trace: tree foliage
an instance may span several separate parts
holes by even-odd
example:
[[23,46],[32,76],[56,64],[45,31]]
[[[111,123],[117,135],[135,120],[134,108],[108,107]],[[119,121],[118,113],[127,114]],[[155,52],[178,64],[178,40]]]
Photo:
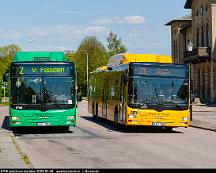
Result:
[[77,75],[78,89],[79,90],[81,91],[82,95],[87,95],[87,53],[88,55],[88,67],[89,75],[90,77],[90,72],[94,71],[99,67],[106,65],[108,62],[108,55],[106,49],[102,43],[94,36],[86,36],[79,46],[76,52],[72,55],[70,57],[71,60],[76,62],[77,71]]
[[123,43],[122,45],[122,40],[120,37],[119,39],[116,33],[115,35],[112,31],[108,34],[110,35],[107,37],[108,46],[106,47],[108,47],[108,51],[109,57],[111,57],[117,54],[124,53],[126,53],[127,49],[125,45]]
[[[13,57],[16,52],[21,51],[21,48],[18,46],[14,44],[9,44],[11,45],[8,45],[0,47],[0,68],[1,66],[0,71],[0,98],[1,98],[3,94],[2,83],[3,74],[6,72],[9,67]],[[6,96],[8,96],[8,87],[7,90]]]

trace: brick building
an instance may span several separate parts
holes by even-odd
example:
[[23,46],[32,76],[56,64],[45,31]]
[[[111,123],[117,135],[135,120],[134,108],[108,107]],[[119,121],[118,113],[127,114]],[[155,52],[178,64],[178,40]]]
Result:
[[166,24],[167,26],[171,26],[171,34],[172,56],[175,63],[188,63],[191,67],[192,88],[197,100],[198,100],[202,103],[216,103],[216,0],[187,0],[184,7],[186,9],[190,9],[191,13],[185,16],[171,21]]

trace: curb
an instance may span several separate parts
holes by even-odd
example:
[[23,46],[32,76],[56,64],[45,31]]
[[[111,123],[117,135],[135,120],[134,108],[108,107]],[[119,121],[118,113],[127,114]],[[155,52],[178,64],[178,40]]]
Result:
[[209,127],[209,126],[204,124],[202,125],[201,123],[191,122],[190,125],[190,127],[196,128],[200,129],[207,130],[211,131],[216,132],[216,126],[215,128],[211,127]]
[[32,163],[28,157],[27,154],[22,151],[20,146],[16,140],[16,138],[13,133],[11,137],[12,139],[12,141],[20,155],[21,155],[21,158],[29,169],[33,169],[34,167]]

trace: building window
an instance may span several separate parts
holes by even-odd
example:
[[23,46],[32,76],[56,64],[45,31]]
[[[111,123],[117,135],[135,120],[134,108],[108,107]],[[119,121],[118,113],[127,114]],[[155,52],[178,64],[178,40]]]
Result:
[[174,47],[173,51],[175,52],[173,52],[174,56],[174,62],[177,63],[178,63],[178,54],[177,41],[174,41],[174,45],[173,43]]
[[208,4],[206,4],[205,9],[206,13],[208,10]]
[[199,36],[200,36],[199,32],[199,28],[197,28],[196,39],[197,47],[199,47],[200,46],[199,41]]
[[206,35],[206,46],[209,47],[210,45],[209,40],[210,40],[209,36],[210,38],[209,29],[209,24],[207,22],[206,27],[206,33],[205,31]]
[[204,13],[204,9],[202,5],[200,8],[200,14],[202,17]]
[[204,26],[202,26],[201,31],[201,47],[204,47],[205,46],[205,42],[204,38],[205,38]]
[[196,12],[196,16],[199,16],[199,8],[197,8]]

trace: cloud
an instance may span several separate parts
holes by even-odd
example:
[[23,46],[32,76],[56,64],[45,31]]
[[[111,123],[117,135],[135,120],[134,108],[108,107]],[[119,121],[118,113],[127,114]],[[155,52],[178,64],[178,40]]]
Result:
[[143,16],[133,15],[135,16],[131,16],[125,17],[124,16],[123,21],[128,24],[144,24],[145,22],[145,18]]
[[99,19],[92,22],[98,25],[102,25],[115,24],[128,24],[135,25],[144,24],[146,22],[145,17],[137,15],[132,15],[134,16],[128,16],[120,18],[121,17],[109,18]]
[[109,32],[111,30],[109,28],[102,26],[89,26],[91,27],[87,27],[84,31],[86,34],[90,33],[94,33],[92,34],[96,33],[100,33],[105,34]]
[[83,38],[88,35],[94,35],[99,36],[108,34],[110,30],[110,28],[103,26],[89,26],[85,27],[79,26],[59,25],[58,26],[40,27],[33,27],[27,28],[20,30],[14,30],[0,29],[0,39],[3,40],[17,41],[24,40],[27,42],[27,40],[32,39],[36,40],[41,39],[46,40],[44,39],[51,40],[66,40],[64,41],[70,40],[76,38]]

